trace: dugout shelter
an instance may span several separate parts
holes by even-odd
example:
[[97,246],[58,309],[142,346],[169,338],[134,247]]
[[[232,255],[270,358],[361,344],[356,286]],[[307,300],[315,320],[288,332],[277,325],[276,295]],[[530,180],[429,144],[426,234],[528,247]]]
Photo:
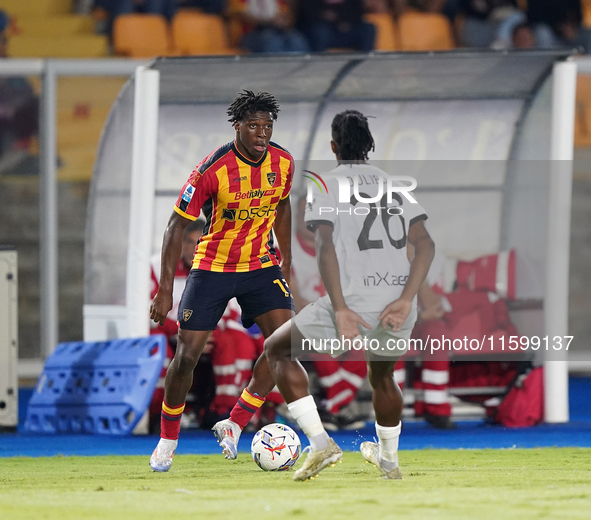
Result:
[[[330,148],[330,122],[336,113],[352,107],[372,117],[369,124],[377,144],[371,159],[377,165],[394,164],[397,172],[417,178],[417,194],[430,216],[427,225],[439,251],[452,258],[465,258],[515,249],[517,253],[517,299],[524,304],[514,319],[522,335],[535,336],[567,336],[570,210],[576,65],[566,51],[473,52],[454,51],[437,53],[334,54],[311,56],[249,56],[194,58],[161,58],[138,69],[116,100],[103,133],[93,175],[88,214],[85,256],[84,337],[85,341],[142,336],[149,334],[150,257],[160,251],[163,231],[182,185],[198,162],[218,146],[233,139],[234,133],[225,113],[228,106],[242,88],[271,91],[280,101],[281,109],[272,139],[288,149],[297,161],[293,193],[301,193],[301,171],[310,164],[335,165]],[[547,422],[568,421],[567,362],[564,352],[544,352]]]

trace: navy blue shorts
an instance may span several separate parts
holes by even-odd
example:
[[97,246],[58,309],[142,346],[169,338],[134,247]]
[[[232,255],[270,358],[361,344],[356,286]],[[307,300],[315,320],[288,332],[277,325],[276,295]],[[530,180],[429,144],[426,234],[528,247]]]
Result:
[[294,310],[292,295],[284,279],[281,269],[277,265],[248,272],[231,273],[210,271],[197,269],[191,270],[179,305],[178,318],[181,329],[190,330],[215,330],[231,298],[236,297],[242,311],[242,323],[245,328],[251,327],[254,323],[254,318],[275,309],[287,309]]

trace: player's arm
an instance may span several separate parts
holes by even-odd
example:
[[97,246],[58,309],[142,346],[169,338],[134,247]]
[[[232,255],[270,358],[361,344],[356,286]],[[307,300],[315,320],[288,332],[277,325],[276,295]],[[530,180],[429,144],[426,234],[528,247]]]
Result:
[[445,313],[442,303],[441,296],[433,290],[426,280],[421,286],[418,292],[418,302],[420,307],[419,312],[419,319],[422,321],[429,321],[442,319]]
[[395,331],[399,331],[408,316],[412,308],[412,302],[426,277],[435,253],[435,248],[434,243],[427,231],[424,225],[424,221],[421,220],[411,225],[408,232],[408,240],[414,248],[414,256],[410,264],[410,269],[408,279],[404,289],[400,297],[396,300],[388,305],[382,312],[379,317],[384,328],[390,327]]
[[289,196],[279,201],[276,208],[276,214],[273,229],[278,242],[279,249],[281,253],[281,268],[284,278],[289,286],[290,282],[291,264],[291,222],[292,218],[291,213],[290,197]]
[[331,301],[335,314],[339,334],[345,337],[345,339],[353,340],[359,333],[358,324],[361,324],[368,328],[371,328],[358,314],[348,308],[342,292],[342,288],[340,280],[340,273],[338,261],[332,238],[333,232],[333,227],[329,224],[317,224],[315,231],[315,241],[319,270],[324,285]]
[[161,325],[164,325],[168,312],[172,309],[173,303],[173,286],[176,269],[181,255],[183,234],[186,227],[191,221],[191,220],[173,211],[164,233],[161,257],[161,268],[159,285],[158,290],[152,301],[150,308],[150,318]]

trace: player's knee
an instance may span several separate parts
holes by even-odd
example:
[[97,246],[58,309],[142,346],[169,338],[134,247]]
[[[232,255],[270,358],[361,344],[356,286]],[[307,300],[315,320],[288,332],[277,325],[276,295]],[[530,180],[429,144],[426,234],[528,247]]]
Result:
[[266,339],[264,343],[264,354],[269,360],[274,359],[277,355],[277,342],[272,335]]
[[266,339],[264,343],[264,352],[268,360],[270,361],[285,357],[287,352],[287,356],[289,356],[289,344],[287,344],[287,349],[286,347],[284,339],[281,334],[274,333]]
[[177,372],[184,374],[192,373],[196,366],[199,359],[199,355],[197,351],[189,349],[178,349],[173,362],[175,368]]

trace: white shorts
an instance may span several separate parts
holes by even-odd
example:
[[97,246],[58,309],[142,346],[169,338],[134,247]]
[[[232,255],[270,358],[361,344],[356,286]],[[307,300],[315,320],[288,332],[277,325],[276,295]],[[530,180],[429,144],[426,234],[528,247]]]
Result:
[[301,350],[301,354],[312,353],[328,353],[335,357],[352,350],[358,351],[365,350],[383,358],[397,359],[406,352],[411,334],[417,318],[416,305],[412,309],[399,332],[384,328],[378,318],[381,312],[357,312],[363,319],[372,326],[371,330],[359,325],[361,335],[352,342],[345,344],[339,336],[334,312],[328,294],[305,307],[300,313],[293,318],[292,322],[305,339],[302,345],[292,345],[292,351],[295,356],[297,350]]

